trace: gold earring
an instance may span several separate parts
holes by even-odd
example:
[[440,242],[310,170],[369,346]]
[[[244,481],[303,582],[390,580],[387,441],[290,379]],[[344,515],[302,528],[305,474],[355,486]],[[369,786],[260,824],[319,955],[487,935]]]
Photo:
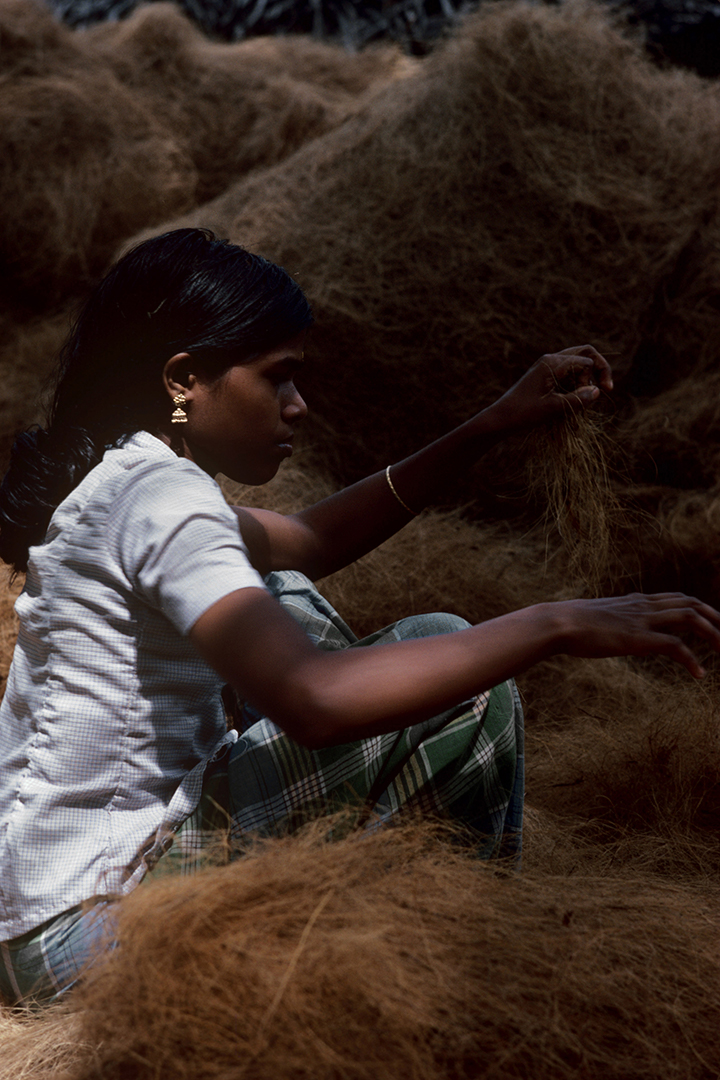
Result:
[[178,424],[187,422],[187,415],[182,407],[186,402],[185,395],[181,392],[176,395],[173,399],[173,403],[178,407],[173,412],[171,416],[171,423]]

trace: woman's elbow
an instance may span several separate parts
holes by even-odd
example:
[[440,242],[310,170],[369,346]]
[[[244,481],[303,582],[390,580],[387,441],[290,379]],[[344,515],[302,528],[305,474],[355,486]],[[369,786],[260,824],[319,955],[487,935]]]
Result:
[[350,741],[349,737],[343,737],[344,730],[347,726],[341,713],[333,704],[325,701],[322,696],[312,689],[305,690],[295,687],[287,700],[276,704],[268,713],[269,718],[292,740],[308,750],[314,751],[346,741]]

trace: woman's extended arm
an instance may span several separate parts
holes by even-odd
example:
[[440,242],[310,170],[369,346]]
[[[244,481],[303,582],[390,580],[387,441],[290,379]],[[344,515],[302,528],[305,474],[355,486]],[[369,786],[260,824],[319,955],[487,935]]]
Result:
[[467,471],[480,457],[509,434],[530,429],[567,411],[584,408],[598,397],[601,389],[613,389],[609,364],[591,345],[543,356],[504,396],[463,424],[411,456],[392,466],[391,481],[398,495],[394,495],[383,470],[294,515],[283,516],[262,510],[235,508],[255,565],[264,573],[271,570],[298,569],[315,581],[364,555],[408,523],[411,515],[402,503],[415,512],[445,494],[455,478]]
[[709,606],[681,594],[644,595],[542,604],[523,609],[455,633],[367,648],[328,652],[319,650],[274,599],[262,590],[250,588],[236,591],[213,605],[197,622],[189,635],[199,652],[238,692],[300,743],[317,748],[395,730],[431,716],[522,671],[538,661],[558,653],[589,657],[663,654],[684,665],[694,677],[704,674],[697,657],[679,636],[698,635],[720,653],[720,614]]

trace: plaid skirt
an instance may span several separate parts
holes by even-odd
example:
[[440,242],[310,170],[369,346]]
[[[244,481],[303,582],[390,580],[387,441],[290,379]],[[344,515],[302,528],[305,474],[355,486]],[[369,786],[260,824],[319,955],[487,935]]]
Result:
[[[207,863],[208,851],[217,851],[219,835],[226,839],[229,853],[242,854],[244,838],[290,832],[313,817],[348,808],[358,827],[378,827],[407,812],[452,816],[470,829],[480,858],[503,857],[519,865],[524,791],[523,715],[515,683],[510,680],[429,720],[403,730],[320,750],[309,750],[292,741],[280,728],[245,705],[237,711],[238,739],[206,768],[199,806],[184,822],[165,822],[159,833],[174,840],[149,877],[162,872],[192,873]],[[68,910],[25,936],[0,945],[0,993],[8,1002],[53,1000],[70,988],[93,958],[112,944],[113,903]],[[460,630],[469,624],[445,613],[406,618],[360,640],[307,578],[295,571],[269,574],[267,586],[321,650],[365,647]]]

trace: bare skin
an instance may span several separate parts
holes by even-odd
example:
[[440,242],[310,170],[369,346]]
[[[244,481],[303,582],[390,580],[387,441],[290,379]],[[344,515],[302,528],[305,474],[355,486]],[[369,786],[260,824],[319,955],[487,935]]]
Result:
[[[317,748],[395,730],[431,716],[522,671],[541,660],[559,653],[587,657],[667,655],[700,679],[704,670],[685,639],[695,635],[720,653],[720,613],[697,600],[680,594],[642,595],[535,605],[453,634],[389,644],[380,648],[321,653],[268,592],[251,588],[236,591],[215,604],[199,618],[189,635],[198,651],[239,693],[305,746]],[[169,398],[182,391],[187,399],[188,424],[183,425],[183,453],[211,473],[220,471],[244,483],[265,483],[291,449],[292,428],[308,411],[293,382],[302,362],[303,335],[211,382],[185,353],[172,357],[164,371]],[[446,477],[459,474],[510,433],[529,430],[568,410],[584,409],[612,386],[610,366],[592,346],[583,346],[544,356],[504,396],[455,430],[392,467],[392,480],[404,502],[417,511],[447,489]],[[262,574],[274,569],[298,569],[315,580],[351,562],[402,528],[410,516],[392,493],[382,470],[297,514],[285,516],[262,510],[235,508],[252,561]]]

